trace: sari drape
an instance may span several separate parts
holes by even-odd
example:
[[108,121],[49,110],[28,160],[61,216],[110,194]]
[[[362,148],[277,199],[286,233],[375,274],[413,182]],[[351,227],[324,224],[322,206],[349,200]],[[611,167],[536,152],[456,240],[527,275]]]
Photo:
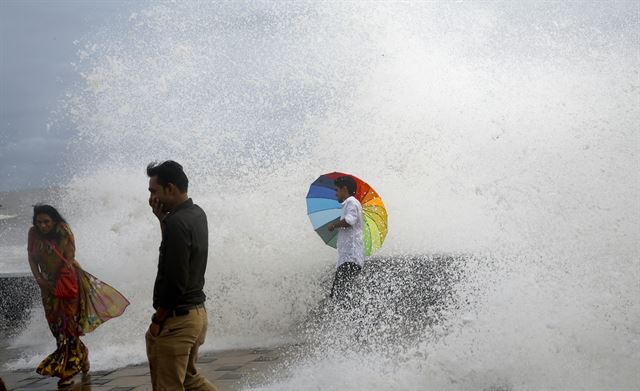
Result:
[[[57,345],[56,350],[42,361],[36,370],[40,375],[68,378],[89,367],[88,350],[79,337],[94,330],[100,325],[108,320],[121,315],[129,304],[128,300],[114,288],[82,269],[74,262],[78,279],[78,296],[71,299],[62,299],[54,296],[51,289],[41,289],[42,301],[46,318]],[[52,236],[45,238],[33,227],[29,230],[28,251],[30,259],[36,262],[42,274],[49,283],[50,287],[54,287],[60,268],[64,265],[62,261],[45,241],[53,239],[67,260],[75,262],[75,243],[72,231],[67,223],[58,223]]]

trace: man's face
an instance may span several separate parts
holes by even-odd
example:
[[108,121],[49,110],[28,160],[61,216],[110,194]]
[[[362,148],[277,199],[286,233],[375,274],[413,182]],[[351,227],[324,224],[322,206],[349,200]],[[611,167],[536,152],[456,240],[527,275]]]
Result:
[[149,200],[149,204],[152,205],[157,202],[163,205],[163,208],[162,212],[167,212],[170,201],[171,194],[170,193],[170,187],[164,187],[157,182],[157,177],[150,177],[149,180],[149,194],[150,192]]
[[350,196],[346,187],[347,186],[342,186],[344,187],[337,187],[336,192],[336,197],[339,202],[343,202]]
[[39,231],[44,235],[46,235],[50,233],[53,229],[55,225],[55,224],[52,218],[47,214],[38,214],[36,217],[36,226]]

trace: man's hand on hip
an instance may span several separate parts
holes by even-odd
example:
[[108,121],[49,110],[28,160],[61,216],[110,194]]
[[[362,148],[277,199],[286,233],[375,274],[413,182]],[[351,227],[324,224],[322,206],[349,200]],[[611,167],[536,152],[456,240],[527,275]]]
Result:
[[160,324],[152,323],[151,324],[149,328],[149,334],[154,337],[156,337],[160,334],[162,327]]

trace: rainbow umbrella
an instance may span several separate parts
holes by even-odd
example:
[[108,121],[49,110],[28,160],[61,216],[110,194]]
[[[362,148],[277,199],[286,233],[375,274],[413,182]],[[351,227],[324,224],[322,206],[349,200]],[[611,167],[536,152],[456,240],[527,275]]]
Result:
[[311,184],[306,199],[308,215],[315,230],[325,243],[336,249],[337,244],[338,230],[329,231],[327,227],[330,223],[339,221],[341,214],[341,204],[336,200],[334,180],[341,176],[349,175],[356,181],[357,187],[355,198],[359,200],[363,208],[364,226],[364,239],[365,255],[370,256],[382,246],[387,233],[387,213],[382,200],[375,190],[365,182],[352,175],[336,172],[322,175]]

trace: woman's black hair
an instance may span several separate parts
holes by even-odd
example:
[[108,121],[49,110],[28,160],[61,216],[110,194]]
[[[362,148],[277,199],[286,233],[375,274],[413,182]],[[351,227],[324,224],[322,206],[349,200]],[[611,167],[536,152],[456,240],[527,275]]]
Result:
[[41,214],[45,214],[49,216],[53,221],[53,222],[57,224],[63,222],[61,223],[66,223],[66,221],[54,207],[50,205],[44,204],[38,204],[34,206],[33,221],[33,225],[36,226],[36,220],[37,216]]
[[346,187],[349,194],[353,196],[356,194],[357,186],[355,180],[350,176],[342,176],[335,179],[334,183],[337,188]]

